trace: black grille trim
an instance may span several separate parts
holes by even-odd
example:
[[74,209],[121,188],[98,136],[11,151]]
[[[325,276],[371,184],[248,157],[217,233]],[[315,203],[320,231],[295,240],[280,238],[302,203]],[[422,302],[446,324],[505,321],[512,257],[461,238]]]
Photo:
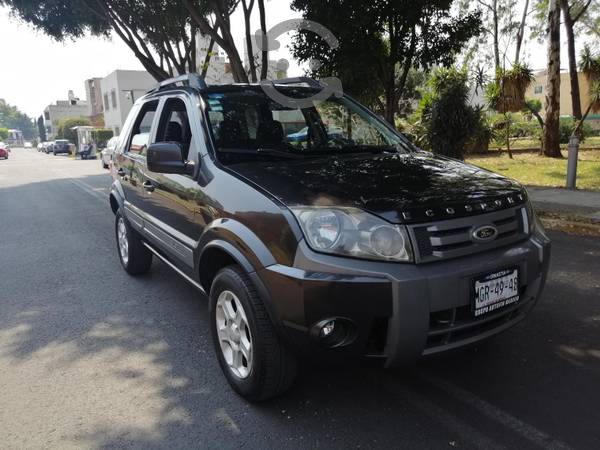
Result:
[[[408,226],[409,232],[415,244],[415,258],[417,263],[426,263],[444,260],[469,255],[512,244],[528,238],[528,230],[524,229],[523,213],[524,207],[520,206],[512,208],[474,216]],[[498,231],[498,236],[492,242],[476,242],[471,237],[473,230],[484,225],[494,225]]]

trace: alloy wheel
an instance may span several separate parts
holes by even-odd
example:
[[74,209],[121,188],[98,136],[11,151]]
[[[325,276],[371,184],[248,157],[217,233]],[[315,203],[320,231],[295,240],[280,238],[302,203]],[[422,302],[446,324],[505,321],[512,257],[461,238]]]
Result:
[[123,218],[122,217],[118,219],[117,230],[117,234],[119,250],[122,261],[126,265],[128,264],[129,250],[127,235],[127,229]]
[[240,301],[234,293],[228,290],[221,292],[217,300],[216,307],[216,326],[221,350],[224,358],[232,373],[237,377],[241,379],[245,379],[250,375],[252,368],[253,351],[252,346],[252,338],[246,314]]

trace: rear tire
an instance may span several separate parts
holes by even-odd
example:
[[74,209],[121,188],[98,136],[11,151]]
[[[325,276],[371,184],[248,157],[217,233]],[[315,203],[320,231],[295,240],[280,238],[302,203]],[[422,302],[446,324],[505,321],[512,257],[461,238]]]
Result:
[[134,276],[145,274],[150,270],[152,262],[152,252],[144,246],[141,239],[122,214],[120,208],[115,215],[115,232],[117,244],[117,248],[120,261],[123,267],[127,273]]
[[263,401],[281,394],[290,388],[296,378],[297,370],[297,360],[278,335],[266,311],[265,306],[249,276],[238,266],[229,266],[218,272],[212,284],[209,300],[210,317],[213,342],[222,370],[232,388],[240,395],[250,401]]

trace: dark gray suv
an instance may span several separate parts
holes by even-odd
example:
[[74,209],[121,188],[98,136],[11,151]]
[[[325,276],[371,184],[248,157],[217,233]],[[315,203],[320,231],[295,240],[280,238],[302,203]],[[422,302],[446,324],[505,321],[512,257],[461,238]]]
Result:
[[[259,85],[207,86],[198,75],[188,75],[164,82],[136,102],[126,122],[115,152],[110,203],[116,217],[117,250],[123,267],[131,276],[147,273],[155,256],[209,297],[210,326],[219,362],[233,389],[250,400],[263,400],[285,391],[294,380],[298,361],[305,357],[330,362],[377,358],[388,368],[411,363],[424,356],[467,345],[497,334],[523,320],[540,297],[548,269],[551,244],[531,207],[524,189],[516,182],[465,163],[420,151],[383,121],[346,95],[306,102],[321,91],[320,83],[309,79],[280,80],[270,87],[293,102],[283,105]],[[304,106],[293,107],[294,98]]]

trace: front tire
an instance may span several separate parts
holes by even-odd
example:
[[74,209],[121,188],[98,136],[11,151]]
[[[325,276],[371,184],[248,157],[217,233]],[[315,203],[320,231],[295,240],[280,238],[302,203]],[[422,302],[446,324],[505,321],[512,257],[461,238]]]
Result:
[[232,388],[243,397],[251,401],[263,401],[281,394],[290,388],[296,378],[297,368],[297,361],[276,332],[263,303],[248,275],[239,266],[229,266],[218,272],[212,284],[209,301],[211,328],[214,346],[223,372]]
[[140,238],[130,225],[119,209],[116,214],[115,219],[115,231],[118,251],[120,262],[127,273],[134,276],[147,273],[150,269],[152,262],[152,252],[144,246]]

